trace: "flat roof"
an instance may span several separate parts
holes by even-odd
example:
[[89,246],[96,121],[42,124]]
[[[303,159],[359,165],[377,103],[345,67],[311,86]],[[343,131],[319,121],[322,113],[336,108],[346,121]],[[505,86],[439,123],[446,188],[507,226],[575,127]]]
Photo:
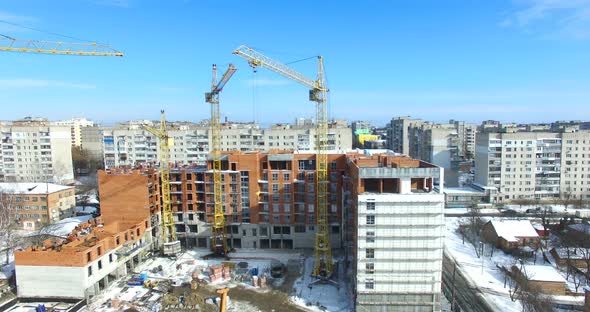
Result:
[[8,183],[4,182],[0,184],[0,190],[13,194],[23,194],[27,195],[42,194],[52,193],[69,189],[73,189],[73,187],[50,183],[29,183],[25,182],[19,183],[18,182],[12,183]]
[[521,272],[527,276],[528,280],[535,281],[557,282],[561,282],[565,283],[566,281],[565,279],[554,267],[545,265],[519,265],[518,267]]

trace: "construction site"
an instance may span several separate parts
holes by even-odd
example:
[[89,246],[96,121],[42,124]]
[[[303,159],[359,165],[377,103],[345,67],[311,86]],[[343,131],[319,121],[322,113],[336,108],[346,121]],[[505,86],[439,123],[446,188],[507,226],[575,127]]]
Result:
[[[131,167],[113,167],[97,172],[101,216],[81,223],[66,237],[53,237],[14,253],[18,301],[7,311],[176,311],[183,310],[218,311],[437,311],[441,309],[441,273],[444,199],[442,193],[443,170],[431,164],[384,150],[368,150],[345,153],[327,150],[333,143],[328,135],[327,92],[322,56],[317,57],[317,75],[313,79],[247,46],[239,46],[232,54],[246,60],[249,67],[269,70],[308,88],[310,101],[315,102],[315,151],[274,150],[269,152],[222,151],[220,93],[238,69],[232,63],[218,79],[217,66],[212,66],[212,82],[205,95],[205,102],[210,104],[210,153],[206,166],[170,163],[170,151],[174,146],[174,138],[169,135],[164,109],[158,127],[144,125],[143,130],[157,137],[158,163],[137,163]],[[104,46],[39,43],[6,37],[7,51],[96,56],[123,56],[119,51],[96,51]],[[124,146],[120,146],[117,157],[124,157]]]

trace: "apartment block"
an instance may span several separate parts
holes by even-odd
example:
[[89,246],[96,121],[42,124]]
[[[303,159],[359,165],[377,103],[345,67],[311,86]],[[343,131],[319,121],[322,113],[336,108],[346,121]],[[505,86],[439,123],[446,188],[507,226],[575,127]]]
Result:
[[74,179],[71,150],[71,129],[67,127],[50,125],[46,119],[34,118],[26,118],[5,124],[0,125],[0,149],[2,153],[0,157],[0,181],[9,182],[50,182],[62,184],[72,183]]
[[444,180],[443,169],[431,164],[404,156],[379,155],[369,156],[349,155],[350,196],[351,230],[352,234],[353,278],[356,311],[440,311],[442,259],[444,234],[444,197],[442,187],[434,189],[435,182]]
[[[311,151],[315,150],[316,131],[313,125],[294,126],[290,125],[275,125],[267,129],[260,129],[257,124],[247,123],[226,123],[222,125],[221,138],[221,151],[261,151],[266,152],[277,149],[290,150]],[[120,125],[111,128],[107,127],[102,128],[103,137],[102,146],[104,153],[105,168],[125,166],[132,166],[143,163],[158,163],[159,142],[156,137],[143,129],[142,122],[157,127],[156,123],[145,121],[139,121]],[[168,131],[170,136],[174,138],[174,146],[170,148],[170,157],[172,162],[180,164],[205,166],[210,151],[209,126],[205,123],[196,124],[188,123],[170,123]],[[330,123],[328,130],[328,149],[332,151],[346,151],[352,149],[352,135],[349,128],[339,123]]]
[[60,126],[65,126],[70,127],[71,131],[71,142],[72,146],[80,147],[82,143],[82,137],[81,132],[84,127],[90,127],[94,126],[94,122],[90,121],[85,118],[81,117],[82,118],[75,118],[68,120],[54,122],[55,125]]
[[0,196],[5,205],[10,205],[16,208],[16,218],[25,230],[35,230],[47,224],[53,223],[62,219],[75,216],[75,192],[74,187],[60,185],[49,183],[0,183]]
[[418,126],[425,121],[418,119],[413,119],[409,117],[397,117],[392,119],[387,129],[388,148],[397,153],[405,154],[406,155],[410,155],[410,144],[409,129],[414,126]]
[[80,148],[84,150],[93,160],[101,160],[104,164],[103,138],[103,131],[102,127],[95,125],[94,126],[82,127],[80,131],[81,135],[81,143]]
[[590,199],[590,131],[556,133],[544,132],[486,133],[479,136],[477,140],[475,181],[481,185],[497,187],[501,200],[528,199],[552,199],[566,196],[577,199]]

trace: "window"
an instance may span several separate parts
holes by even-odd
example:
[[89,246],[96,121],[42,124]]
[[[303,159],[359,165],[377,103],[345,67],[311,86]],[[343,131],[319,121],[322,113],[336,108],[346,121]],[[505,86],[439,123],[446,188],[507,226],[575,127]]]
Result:
[[252,229],[252,236],[257,236],[257,229]]
[[365,209],[370,210],[375,210],[375,202],[367,202],[366,205],[367,208]]
[[278,179],[278,173],[272,173],[272,180],[277,181]]
[[332,161],[330,164],[330,168],[332,169],[336,169],[337,167],[337,163],[336,161]]
[[285,213],[290,213],[290,204],[284,204],[283,207]]
[[285,181],[289,181],[290,179],[290,174],[288,173],[284,173],[283,176],[283,180]]
[[88,263],[91,261],[91,254],[89,251],[86,255],[87,264]]
[[92,266],[90,266],[87,268],[88,274],[88,276],[91,276],[92,274]]
[[370,290],[374,289],[374,280],[372,279],[366,279],[365,282],[365,289],[372,289]]
[[283,192],[290,192],[290,184],[284,184],[283,187]]
[[314,213],[314,204],[308,204],[308,212],[312,213],[313,211]]
[[367,231],[366,234],[366,241],[367,243],[371,243],[375,242],[375,232],[373,231]]
[[374,267],[374,263],[366,263],[366,273],[369,274],[373,274],[375,271]]
[[278,192],[279,190],[279,185],[275,183],[273,183],[272,186],[272,191],[274,192]]
[[279,204],[272,204],[273,212],[278,213],[279,211]]
[[374,257],[374,249],[372,248],[368,248],[366,249],[365,258],[369,259],[373,259]]
[[375,223],[375,215],[367,215],[366,218],[366,224],[369,225],[374,225]]
[[113,261],[113,254],[109,254],[109,262],[112,263]]
[[98,256],[101,256],[102,254],[102,249],[103,248],[99,247],[97,249]]
[[98,263],[98,270],[101,270],[102,268],[102,260],[99,260]]
[[306,232],[306,228],[305,225],[295,225],[294,229],[295,233],[304,233]]

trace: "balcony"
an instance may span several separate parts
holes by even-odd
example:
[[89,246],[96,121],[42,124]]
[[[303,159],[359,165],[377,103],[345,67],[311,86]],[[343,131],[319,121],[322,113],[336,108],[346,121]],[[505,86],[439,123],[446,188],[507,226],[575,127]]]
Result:
[[428,178],[433,177],[438,178],[440,174],[440,169],[435,167],[431,168],[394,168],[381,167],[377,168],[359,168],[359,177],[362,178]]

